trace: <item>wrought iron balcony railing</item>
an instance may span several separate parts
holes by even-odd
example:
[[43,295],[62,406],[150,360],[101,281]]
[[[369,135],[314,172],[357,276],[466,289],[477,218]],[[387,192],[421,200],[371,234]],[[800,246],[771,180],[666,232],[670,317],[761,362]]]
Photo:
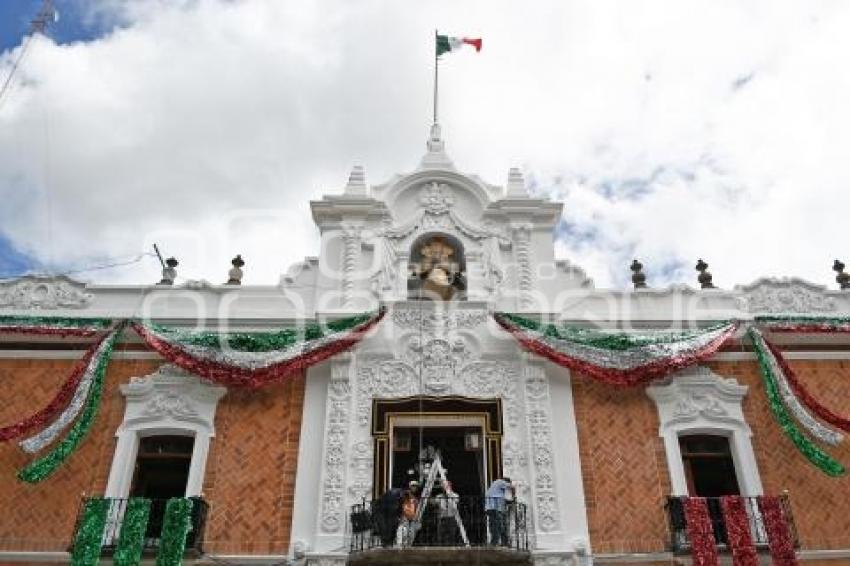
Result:
[[[105,526],[102,537],[101,549],[102,555],[110,555],[114,553],[119,541],[121,528],[127,507],[128,499],[122,498],[107,498],[110,503]],[[191,527],[187,534],[185,550],[186,555],[201,556],[207,514],[209,506],[201,497],[192,497]],[[154,554],[159,548],[166,507],[169,499],[151,499],[151,506],[144,537],[143,554],[149,555]],[[82,502],[74,532],[78,529],[82,518],[86,500]]]
[[528,551],[527,508],[524,503],[495,498],[465,496],[461,497],[449,497],[438,495],[419,501],[421,508],[417,520],[409,521],[403,518],[399,502],[381,499],[354,505],[349,516],[350,549],[352,553],[379,548],[442,547],[478,547],[489,546],[518,551]]
[[[684,497],[668,497],[665,505],[671,534],[670,549],[674,552],[689,552],[691,545],[687,532],[687,523],[684,508]],[[768,534],[758,504],[759,497],[743,497],[745,507],[754,544],[758,547],[768,547]],[[728,536],[721,504],[721,498],[705,498],[713,530],[715,541],[718,546],[728,546]],[[799,547],[798,537],[787,495],[782,495],[780,498],[795,547]]]

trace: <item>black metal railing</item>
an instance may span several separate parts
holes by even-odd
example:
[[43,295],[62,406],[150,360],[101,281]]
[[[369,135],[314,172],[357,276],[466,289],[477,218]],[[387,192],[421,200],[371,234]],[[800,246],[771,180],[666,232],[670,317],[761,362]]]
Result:
[[[691,545],[687,532],[687,523],[684,508],[685,497],[668,497],[665,505],[671,534],[670,547],[673,552],[689,552]],[[758,504],[759,497],[743,497],[745,507],[754,544],[758,546],[768,546],[768,536]],[[710,498],[705,498],[716,544],[720,546],[728,546],[728,535],[721,505],[721,498]],[[780,499],[795,547],[799,547],[798,536],[794,522],[789,500],[787,495],[781,495]]]
[[473,547],[492,546],[521,551],[528,551],[527,508],[524,503],[496,498],[474,497],[448,497],[440,495],[418,501],[421,508],[418,521],[403,518],[400,502],[384,499],[368,501],[352,506],[348,526],[351,541],[350,550],[356,552],[377,548],[436,547]]
[[[105,528],[102,537],[102,554],[109,555],[114,552],[118,544],[122,522],[127,508],[128,498],[107,498],[110,502]],[[187,534],[186,543],[186,553],[191,555],[200,556],[203,551],[203,538],[209,504],[200,497],[192,497],[191,528]],[[151,507],[145,533],[143,549],[143,554],[155,554],[160,545],[161,535],[168,499],[151,499]],[[77,525],[74,532],[76,532],[82,518],[86,500],[84,500],[77,517]]]

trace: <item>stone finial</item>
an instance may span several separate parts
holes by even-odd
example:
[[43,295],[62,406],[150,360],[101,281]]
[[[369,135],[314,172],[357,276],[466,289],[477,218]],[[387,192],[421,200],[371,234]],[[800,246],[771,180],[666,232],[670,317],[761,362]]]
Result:
[[157,284],[162,285],[173,285],[177,275],[176,267],[179,265],[178,259],[171,257],[165,260],[166,265],[162,270],[162,280]]
[[420,169],[443,169],[454,170],[454,166],[451,160],[445,152],[445,143],[441,136],[441,128],[439,124],[435,123],[431,126],[429,137],[426,143],[427,152],[423,157],[420,164]]
[[844,272],[845,264],[837,259],[833,263],[833,270],[837,272],[836,281],[838,283],[841,290],[846,290],[850,289],[850,274]]
[[345,195],[363,196],[367,196],[367,186],[365,180],[365,174],[363,166],[356,165],[352,168],[349,179],[344,191]]
[[523,174],[519,168],[511,168],[508,175],[507,190],[507,197],[527,197],[528,193],[526,188]]
[[245,263],[240,254],[239,254],[230,261],[233,266],[229,271],[228,274],[229,279],[226,284],[229,285],[240,285],[244,274],[241,268]]
[[716,288],[712,282],[713,277],[711,273],[707,271],[709,266],[701,259],[699,259],[695,267],[695,269],[699,272],[698,279],[702,289],[709,289]]
[[634,285],[634,288],[638,289],[647,288],[646,279],[646,275],[642,271],[643,265],[635,258],[631,264],[630,268],[633,273],[631,278]]

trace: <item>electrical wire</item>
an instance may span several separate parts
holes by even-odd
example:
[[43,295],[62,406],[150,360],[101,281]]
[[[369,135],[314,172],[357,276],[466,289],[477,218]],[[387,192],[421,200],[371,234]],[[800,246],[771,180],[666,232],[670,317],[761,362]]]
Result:
[[125,256],[122,258],[114,258],[111,263],[101,264],[60,272],[41,273],[37,272],[28,272],[13,276],[5,277],[0,278],[0,282],[5,281],[10,281],[30,275],[43,276],[65,276],[75,274],[101,270],[117,267],[121,267],[138,263],[148,256],[156,256],[151,252],[144,252],[131,256]]

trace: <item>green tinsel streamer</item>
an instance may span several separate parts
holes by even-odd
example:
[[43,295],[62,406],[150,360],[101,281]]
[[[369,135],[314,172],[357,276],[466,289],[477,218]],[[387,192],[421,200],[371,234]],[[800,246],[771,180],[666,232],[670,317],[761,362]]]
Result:
[[809,316],[791,315],[785,316],[773,315],[771,316],[757,316],[753,318],[757,324],[761,323],[768,324],[772,322],[790,324],[788,323],[828,324],[843,325],[850,324],[850,317],[829,317]]
[[321,338],[329,332],[338,332],[348,330],[366,322],[373,317],[374,313],[363,314],[322,324],[306,324],[299,328],[286,329],[269,332],[244,332],[236,333],[200,332],[159,325],[149,325],[155,331],[185,345],[219,348],[226,346],[234,351],[255,352],[265,352],[283,350],[301,341],[313,340]]
[[191,516],[193,500],[185,498],[175,498],[169,500],[166,506],[160,541],[160,547],[157,555],[156,566],[179,566],[182,562],[187,536],[191,528]]
[[845,468],[837,461],[821,450],[804,435],[794,424],[782,402],[776,381],[769,365],[761,336],[755,328],[749,328],[748,334],[754,346],[761,372],[770,408],[776,421],[801,454],[827,475],[837,477],[845,474]]
[[78,318],[56,317],[39,317],[17,316],[6,315],[8,316],[0,316],[0,326],[10,326],[14,325],[27,326],[45,326],[61,328],[93,328],[106,329],[112,324],[112,320],[103,318]]
[[543,323],[512,314],[498,313],[504,318],[522,328],[543,334],[548,337],[575,342],[579,344],[616,351],[620,351],[642,346],[680,342],[694,338],[727,325],[728,321],[697,330],[680,332],[670,331],[656,331],[649,333],[606,332],[598,330]]
[[118,566],[135,566],[140,563],[151,506],[151,500],[144,498],[129,498],[121,526],[120,537],[113,558],[113,565]]
[[44,456],[33,461],[18,472],[18,478],[29,483],[37,483],[48,477],[66,461],[76,450],[88,434],[98,413],[103,390],[106,371],[115,342],[121,331],[116,330],[109,338],[97,367],[95,377],[83,412],[67,435],[58,446]]
[[100,560],[102,538],[110,505],[110,500],[103,498],[90,498],[85,501],[83,512],[74,540],[71,559],[72,566],[96,566]]

